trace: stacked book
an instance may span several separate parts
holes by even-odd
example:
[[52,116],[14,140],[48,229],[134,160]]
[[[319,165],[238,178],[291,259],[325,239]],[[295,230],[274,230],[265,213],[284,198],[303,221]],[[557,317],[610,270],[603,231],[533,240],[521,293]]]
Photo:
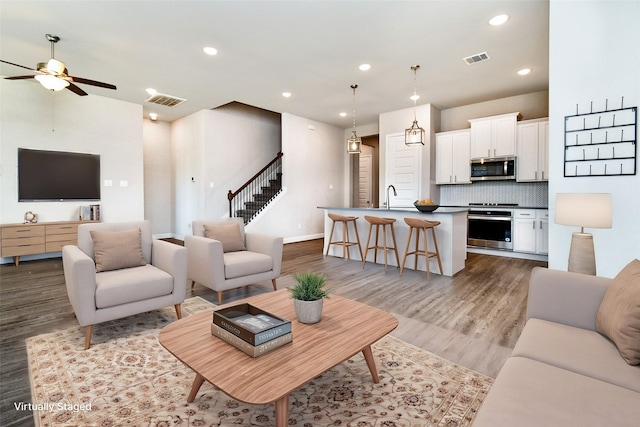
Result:
[[100,212],[100,204],[91,204],[93,205],[80,206],[79,219],[83,221],[100,221],[101,217]]
[[213,312],[213,321],[211,325],[211,334],[232,345],[252,357],[258,357],[291,342],[293,338],[291,321],[278,317],[248,303],[244,303],[230,307],[219,309]]

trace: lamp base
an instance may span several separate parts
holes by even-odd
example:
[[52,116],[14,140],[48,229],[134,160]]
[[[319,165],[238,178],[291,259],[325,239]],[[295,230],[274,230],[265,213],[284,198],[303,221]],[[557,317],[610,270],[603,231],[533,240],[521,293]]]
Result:
[[573,272],[590,275],[596,275],[595,250],[594,252],[593,238],[592,234],[587,233],[573,232],[569,256],[568,271]]

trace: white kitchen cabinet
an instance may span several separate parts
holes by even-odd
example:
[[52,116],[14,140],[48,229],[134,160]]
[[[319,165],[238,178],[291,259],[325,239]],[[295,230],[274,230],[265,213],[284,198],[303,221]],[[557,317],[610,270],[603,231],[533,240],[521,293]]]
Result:
[[536,253],[543,254],[548,254],[549,250],[549,215],[548,210],[537,210],[537,217],[538,225],[536,237]]
[[501,115],[469,120],[471,127],[471,134],[470,157],[474,159],[490,157],[488,158],[511,156],[515,156],[516,150],[516,124],[519,113],[515,112]]
[[515,211],[513,242],[513,248],[514,252],[524,252],[540,254],[548,254],[548,210],[519,209]]
[[436,184],[466,184],[470,183],[470,157],[469,153],[470,147],[470,130],[462,130],[458,131],[443,132],[436,134]]
[[542,181],[548,181],[548,134],[549,124],[548,119],[540,119],[536,120],[530,120],[517,123],[516,157],[517,155],[516,180],[521,182]]

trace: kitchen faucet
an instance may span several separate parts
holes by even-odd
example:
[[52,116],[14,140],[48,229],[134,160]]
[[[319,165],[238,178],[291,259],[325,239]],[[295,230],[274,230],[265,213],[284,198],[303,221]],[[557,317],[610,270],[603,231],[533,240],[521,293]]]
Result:
[[386,203],[388,211],[390,208],[390,202],[389,193],[389,189],[393,189],[393,192],[394,196],[397,196],[396,187],[395,189],[394,185],[389,185],[386,190]]

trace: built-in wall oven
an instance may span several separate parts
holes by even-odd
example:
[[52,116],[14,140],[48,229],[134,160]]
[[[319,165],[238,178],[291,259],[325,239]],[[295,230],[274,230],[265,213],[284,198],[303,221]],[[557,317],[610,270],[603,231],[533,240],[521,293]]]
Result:
[[468,212],[468,245],[476,247],[507,250],[513,250],[512,233],[513,223],[512,211],[505,209],[492,209],[470,209]]

